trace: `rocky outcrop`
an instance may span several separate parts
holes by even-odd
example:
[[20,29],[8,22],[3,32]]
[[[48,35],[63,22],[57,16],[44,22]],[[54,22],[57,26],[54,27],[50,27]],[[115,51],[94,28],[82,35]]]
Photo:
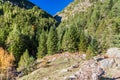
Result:
[[91,64],[90,65],[89,62],[90,62],[92,61],[88,61],[88,63],[89,64],[87,64],[83,66],[82,65],[82,69],[81,67],[79,74],[80,72],[80,75],[76,75],[77,77],[77,79],[81,80],[79,79],[86,80],[100,80],[98,79],[102,76],[101,75],[105,74],[104,73],[103,69],[98,66],[96,62],[94,62]]
[[[109,49],[108,49],[106,54],[104,54],[108,56],[107,58],[103,56],[100,56],[100,55],[93,58],[93,59],[86,61],[81,65],[80,70],[75,73],[74,72],[74,77],[73,74],[71,78],[71,76],[67,79],[70,80],[100,80],[101,78],[102,77],[108,75],[113,75],[113,77],[109,79],[113,79],[116,80],[118,79],[114,77],[117,75],[114,76],[115,73],[111,73],[111,71],[116,72],[118,71],[120,74],[120,71],[116,70],[120,68],[120,49],[118,48],[111,48]],[[120,77],[119,75],[116,77]],[[108,78],[107,80],[109,80]]]
[[[118,53],[119,55],[119,49],[115,49],[111,51],[111,48],[107,50],[106,54],[102,55],[98,55],[94,57],[90,60],[85,60],[86,55],[84,54],[82,55],[78,53],[70,54],[71,53],[57,54],[50,56],[43,57],[45,58],[41,60],[37,60],[37,62],[41,64],[47,61],[48,67],[43,67],[39,66],[39,68],[30,74],[23,77],[17,80],[120,80],[120,60]],[[114,55],[112,54],[117,54],[118,56],[110,57],[109,54]]]
[[120,58],[120,48],[109,48],[107,51],[106,56],[108,56],[110,58]]
[[[99,80],[102,74],[103,75],[104,74],[104,70],[98,66],[97,62],[95,60],[90,60],[85,62],[85,63],[82,64],[80,70],[75,73],[74,73],[74,77],[72,76],[72,78],[73,80]],[[71,77],[68,80],[71,80]],[[74,79],[73,79],[74,78]]]
[[120,67],[120,49],[118,48],[112,48],[108,49],[105,55],[105,58],[106,56],[108,57],[104,59],[100,61],[99,62],[100,67],[104,69],[108,69],[114,67]]

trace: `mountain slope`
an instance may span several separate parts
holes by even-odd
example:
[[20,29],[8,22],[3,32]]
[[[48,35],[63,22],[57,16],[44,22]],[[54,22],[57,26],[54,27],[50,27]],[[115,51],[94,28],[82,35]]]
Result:
[[[57,80],[60,80],[67,76],[71,75],[75,71],[79,71],[80,64],[85,60],[93,58],[95,56],[99,55],[103,53],[106,53],[106,49],[110,47],[120,47],[120,9],[119,4],[120,6],[120,1],[118,0],[80,0],[76,0],[69,5],[63,12],[59,13],[58,16],[59,17],[61,16],[63,20],[62,21],[58,23],[55,19],[44,11],[33,5],[25,0],[17,1],[19,0],[0,0],[0,33],[0,46],[2,47],[10,53],[14,53],[13,54],[15,58],[15,63],[11,66],[7,66],[13,68],[17,69],[12,73],[16,72],[20,71],[20,75],[17,74],[19,76],[24,76],[20,79],[28,78],[37,80],[46,78],[46,76],[48,80],[55,78],[54,79],[60,78]],[[105,56],[104,59],[108,58],[108,56]],[[19,66],[22,70],[18,70]],[[7,68],[5,71],[4,73],[7,73]],[[47,55],[54,54],[55,54],[50,56]],[[72,69],[71,71],[71,67],[72,65]],[[2,73],[2,69],[0,72]],[[51,72],[51,74],[47,73]],[[30,6],[26,5],[29,4]],[[58,54],[54,53],[60,53]],[[43,59],[40,58],[42,57]],[[100,59],[101,61],[101,56]],[[89,67],[91,66],[86,66]],[[60,71],[61,73],[58,72]]]
[[[119,10],[119,6],[120,2],[119,0],[114,1],[112,0],[101,1],[101,0],[96,1],[94,0],[83,0],[81,1],[75,0],[75,2],[71,3],[71,5],[60,13],[58,15],[64,18],[61,19],[63,20],[59,26],[58,29],[59,31],[62,28],[66,28],[70,26],[74,26],[81,29],[82,30],[87,34],[97,39],[97,40],[101,46],[101,47],[105,48],[112,47],[120,47],[119,38],[118,39],[115,37],[119,37],[120,33],[120,26],[118,21],[120,20]],[[82,12],[81,10],[80,8],[82,8]]]
[[[119,7],[120,1],[118,0],[115,1],[111,0],[105,0],[107,1],[99,0],[86,0],[78,1],[80,0],[75,0],[74,2],[70,4],[67,8],[58,14],[58,16],[62,17],[62,20],[60,24],[57,28],[59,40],[58,47],[60,51],[69,51],[69,48],[74,51],[78,51],[81,53],[85,53],[87,57],[86,58],[85,57],[84,54],[81,58],[78,53],[76,56],[73,56],[74,54],[74,52],[72,56],[71,55],[72,59],[67,59],[70,58],[65,56],[57,62],[58,57],[57,59],[53,54],[53,65],[49,65],[49,60],[48,59],[47,67],[45,66],[41,66],[43,67],[36,70],[36,71],[27,76],[20,78],[21,80],[24,79],[29,79],[33,78],[37,80],[37,79],[48,80],[66,80],[66,77],[70,76],[71,77],[75,77],[70,75],[75,74],[77,70],[78,72],[80,68],[80,72],[85,73],[89,72],[90,74],[92,70],[87,70],[86,67],[87,67],[90,69],[96,65],[98,64],[99,66],[99,61],[96,60],[98,59],[103,60],[103,64],[105,61],[106,60],[111,61],[111,58],[106,59],[107,56],[98,56],[99,58],[94,57],[95,61],[92,59],[87,61],[83,61],[80,59],[84,59],[82,57],[85,59],[89,59],[94,56],[100,53],[100,54],[105,53],[106,49],[110,47],[120,47],[120,36],[119,38],[120,33],[120,29],[119,20],[120,22]],[[83,65],[76,69],[76,68],[71,70],[71,66],[78,63],[80,66],[83,62],[84,65]],[[78,79],[82,78],[78,76],[81,75],[83,75],[83,79],[88,75],[81,74],[78,73],[80,75],[77,75]],[[109,70],[105,76],[106,77],[110,77],[108,80],[111,79],[110,75]],[[69,42],[77,42],[74,44],[77,44],[77,48],[76,50],[76,45],[74,46],[75,45]],[[74,58],[78,60],[75,61],[75,64],[73,60]],[[77,36],[77,39],[75,39],[76,37],[74,36]],[[64,61],[65,59],[66,63],[64,63]],[[51,64],[52,64],[52,60],[50,63]],[[82,67],[83,71],[83,72],[81,70]],[[51,72],[49,75],[48,72]],[[90,76],[91,74],[87,76],[89,77]],[[95,70],[97,71],[96,67]],[[60,55],[65,55],[63,54],[62,54]],[[71,62],[70,63],[70,64],[67,63]],[[111,70],[113,70],[112,67]],[[115,72],[117,70],[116,68]],[[69,33],[72,32],[74,33]],[[85,36],[80,36],[83,35]],[[83,38],[86,37],[85,39]],[[88,39],[88,43],[87,41]],[[71,46],[72,44],[72,48]],[[60,65],[59,63],[60,61]],[[80,61],[80,65],[79,63]],[[87,64],[88,62],[88,66]],[[66,66],[67,64],[67,68]]]
[[[34,57],[35,56],[37,49],[38,43],[38,39],[40,34],[43,28],[46,32],[47,31],[49,30],[51,26],[57,25],[57,21],[50,15],[44,11],[33,5],[32,6],[28,5],[32,8],[27,9],[29,8],[25,8],[28,7],[27,3],[28,4],[32,4],[27,2],[26,0],[25,1],[23,0],[24,4],[23,5],[22,1],[16,1],[13,0],[9,1],[0,1],[0,26],[1,30],[0,31],[2,34],[0,35],[1,43],[0,41],[0,46],[4,47],[6,49],[10,52],[12,52],[17,55],[18,54],[20,54],[21,55],[25,49],[28,49],[31,54],[33,50]],[[19,58],[18,59],[19,61]]]
[[76,14],[80,12],[85,12],[87,8],[88,8],[93,5],[93,2],[92,2],[88,0],[79,0],[81,1],[77,0],[74,0],[74,2],[70,2],[72,3],[61,12],[60,11],[57,15],[63,18],[62,19],[62,20],[66,20],[71,17],[72,17]]
[[[17,79],[20,80],[52,80],[82,80],[101,80],[119,80],[120,68],[120,59],[118,57],[120,52],[120,48],[110,48],[112,49],[108,49],[107,53],[104,55],[100,55],[96,56],[89,60],[85,60],[85,55],[86,54],[82,55],[78,53],[71,54],[66,52],[67,53],[60,54],[56,54],[51,56],[47,56],[42,59],[43,60],[38,60],[38,64],[39,68],[28,75],[24,76],[20,78]],[[50,63],[45,63],[43,62],[47,61]],[[110,56],[106,58],[105,55]],[[114,54],[118,55],[116,57]],[[113,58],[113,54],[114,56]]]

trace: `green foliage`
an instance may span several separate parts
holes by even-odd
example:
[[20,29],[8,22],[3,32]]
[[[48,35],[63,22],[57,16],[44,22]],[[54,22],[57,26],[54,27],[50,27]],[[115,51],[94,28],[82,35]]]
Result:
[[58,50],[58,37],[57,32],[55,27],[51,27],[49,32],[47,42],[47,46],[48,54],[55,54]]
[[66,51],[73,52],[77,50],[77,30],[76,29],[78,28],[76,28],[72,26],[68,28],[65,33],[63,37],[62,46],[63,50]]
[[57,28],[58,38],[58,51],[61,52],[62,50],[62,43],[63,37],[65,33],[66,28],[61,25],[62,26]]
[[4,46],[5,44],[6,37],[5,32],[5,30],[1,29],[0,30],[0,46]]
[[87,49],[89,43],[89,39],[88,38],[83,31],[82,33],[81,31],[80,38],[79,47],[79,51],[81,51],[85,52]]
[[[93,0],[90,2],[95,2],[95,4],[94,4],[90,7],[84,12],[82,12],[74,14],[74,16],[69,17],[69,19],[62,22],[59,27],[61,27],[61,25],[66,28],[70,27],[72,25],[76,26],[77,28],[81,28],[82,31],[86,33],[86,31],[89,35],[94,37],[98,41],[100,46],[101,46],[102,49],[100,50],[104,50],[110,47],[116,47],[114,46],[116,45],[112,46],[120,41],[117,38],[115,42],[114,34],[115,35],[119,35],[120,29],[119,20],[120,22],[120,9],[119,4],[120,6],[120,1],[118,0],[107,0],[103,1],[97,0]],[[87,45],[82,47],[80,48],[84,48],[87,49]],[[84,45],[81,40],[81,42],[79,43],[80,46],[80,43],[82,44],[81,45]],[[75,3],[74,4],[75,6]],[[66,36],[66,33],[65,34]]]
[[25,49],[25,46],[22,40],[22,37],[20,36],[22,36],[19,30],[20,29],[16,27],[18,26],[14,26],[13,30],[10,32],[7,38],[6,44],[9,51],[10,52],[12,52],[14,54],[16,62],[17,61],[18,62],[20,58],[20,57]]
[[39,39],[39,43],[37,55],[37,58],[41,58],[47,54],[47,48],[46,39],[47,41],[46,35],[44,29],[41,34]]
[[26,50],[21,57],[19,62],[18,65],[18,71],[25,69],[24,75],[25,74],[27,74],[28,73],[30,68],[33,64],[34,60],[34,58],[29,56],[29,54],[28,50]]
[[[68,19],[61,22],[62,23],[57,23],[55,19],[51,16],[37,7],[25,0],[3,0],[5,1],[0,1],[0,34],[0,46],[1,46],[7,49],[8,51],[13,53],[17,62],[19,61],[20,57],[22,54],[26,49],[31,53],[28,53],[33,55],[31,56],[36,56],[36,52],[37,54],[37,58],[40,58],[48,54],[53,54],[57,52],[64,51],[74,52],[80,50],[78,51],[82,51],[86,52],[87,50],[87,55],[92,56],[99,54],[99,50],[103,50],[108,48],[111,47],[119,47],[120,41],[119,42],[120,28],[120,9],[119,4],[120,6],[120,1],[118,0],[105,0],[101,2],[100,0],[90,0],[91,3],[96,2],[85,11],[74,13],[74,16],[69,17]],[[74,6],[79,3],[79,0],[76,0],[73,6]],[[72,7],[69,7],[70,10],[72,10]],[[89,37],[94,37],[94,39],[93,39]],[[88,34],[90,35],[88,37],[87,33]],[[98,47],[101,46],[101,49]],[[84,0],[82,0],[83,3]],[[68,14],[70,14],[69,11]],[[50,27],[53,26],[55,27]]]
[[8,51],[13,53],[15,57],[17,63],[19,61],[20,57],[25,50],[27,48],[31,55],[32,53],[35,58],[37,50],[37,49],[39,42],[39,37],[42,29],[44,29],[46,32],[51,28],[49,27],[57,24],[57,21],[51,16],[37,7],[33,5],[33,4],[26,0],[4,0],[0,1],[0,34],[0,46],[1,46],[7,49]]
[[113,43],[112,41],[113,45],[111,45],[119,48],[120,48],[120,34],[117,34],[113,36]]
[[86,58],[89,59],[92,57],[97,55],[98,53],[99,55],[99,49],[100,51],[99,46],[100,46],[96,40],[96,39],[93,38],[88,46],[88,48],[86,52],[87,55]]

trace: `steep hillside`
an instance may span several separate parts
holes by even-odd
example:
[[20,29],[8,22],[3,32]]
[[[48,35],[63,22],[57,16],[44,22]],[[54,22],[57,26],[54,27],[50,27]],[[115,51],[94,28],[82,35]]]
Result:
[[0,0],[2,2],[6,2],[7,1],[11,3],[13,5],[20,6],[18,7],[25,8],[29,9],[36,5],[32,4],[34,3],[31,3],[27,0]]
[[47,56],[42,59],[38,60],[37,61],[38,64],[37,65],[38,69],[34,71],[28,75],[18,78],[18,80],[34,80],[32,79],[37,80],[65,80],[65,77],[69,76],[76,71],[80,69],[78,68],[73,68],[71,67],[77,65],[77,63],[82,63],[81,55],[77,53],[73,54],[67,53],[68,52],[61,54],[56,54],[51,56]]
[[70,3],[72,4],[68,5],[68,7],[67,7],[62,11],[57,14],[58,16],[62,17],[62,20],[66,20],[70,17],[72,17],[76,14],[80,12],[85,12],[87,8],[88,8],[94,4],[93,1],[87,0],[73,0],[75,1]]
[[[120,22],[119,7],[120,1],[118,0],[115,1],[111,0],[84,0],[78,1],[80,0],[76,0],[70,4],[66,9],[59,13],[58,12],[58,16],[62,18],[62,20],[60,24],[57,28],[58,42],[58,53],[62,53],[67,51],[72,53],[70,57],[70,59],[68,53],[64,53],[68,56],[63,56],[64,55],[65,54],[58,54],[58,56],[62,56],[64,57],[59,57],[59,58],[53,55],[52,60],[49,61],[50,57],[48,59],[48,62],[46,61],[41,62],[38,69],[30,74],[21,78],[20,79],[20,80],[27,79],[55,80],[81,80],[82,77],[82,80],[100,80],[100,76],[104,74],[104,72],[105,71],[106,73],[102,78],[103,80],[105,79],[110,80],[116,78],[114,79],[119,79],[119,75],[114,74],[110,74],[111,71],[109,71],[108,67],[113,71],[117,71],[118,74],[119,72],[119,66],[116,65],[119,61],[119,58],[117,62],[117,57],[113,58],[112,59],[107,56],[101,55],[100,54],[105,53],[106,53],[106,49],[110,47],[120,47],[120,27],[119,20]],[[74,56],[74,52],[78,52],[76,51],[80,52]],[[108,69],[104,70],[103,72],[103,68],[107,68]],[[115,49],[112,53],[111,51],[110,54],[114,53]],[[83,53],[85,54],[83,55],[79,55]],[[91,59],[87,61],[86,59]],[[52,72],[50,73],[48,75],[48,72]],[[118,50],[115,53],[117,52],[119,54]],[[99,67],[103,67],[102,69]],[[97,56],[96,57],[93,57],[93,56]],[[100,55],[98,56],[95,55],[99,55],[98,54]],[[114,66],[115,63],[116,66]],[[42,65],[44,64],[45,66]],[[85,68],[87,67],[88,69]],[[115,68],[114,70],[112,69]],[[71,77],[69,78],[66,77]]]
[[[13,54],[15,58],[14,64],[13,64],[16,69],[18,67],[18,63],[21,57],[26,50],[29,58],[29,56],[31,57],[32,55],[32,58],[29,59],[32,59],[34,61],[36,57],[37,49],[39,42],[39,37],[42,32],[43,31],[47,32],[45,33],[47,34],[51,27],[57,25],[57,21],[50,15],[36,6],[35,6],[31,3],[25,0],[0,0],[0,47],[2,47],[8,52]],[[1,69],[1,64],[0,62],[0,70]],[[1,74],[2,72],[2,70],[1,70],[0,71]],[[5,69],[4,72],[6,71]],[[5,62],[4,64],[6,64]],[[8,65],[7,67],[9,67]]]
[[[111,0],[102,1],[102,0],[95,1],[95,0],[92,1],[88,0],[82,0],[82,2],[77,0],[74,1],[76,2],[71,3],[71,5],[60,13],[57,15],[62,16],[63,20],[61,23],[58,28],[58,32],[62,34],[63,33],[64,35],[64,31],[59,31],[60,29],[65,30],[70,26],[72,26],[76,27],[82,31],[87,35],[89,35],[97,40],[102,48],[115,47],[120,47],[120,35],[120,27],[119,22],[120,18],[119,11],[119,7],[120,1],[118,0],[115,1]],[[82,12],[79,8],[82,8]],[[79,5],[78,7],[77,9],[77,5]],[[83,8],[81,7],[85,7]],[[67,14],[68,13],[70,14]],[[67,20],[64,20],[65,19]]]
[[[81,72],[80,68],[83,68],[82,74],[86,73],[87,68],[86,70],[84,67],[84,63],[85,63],[85,67],[91,68],[87,72],[91,73],[93,69],[97,69],[95,68],[100,66],[93,65],[93,67],[88,65],[90,65],[88,60],[90,59],[90,63],[92,62],[95,63],[99,64],[99,60],[98,59],[102,59],[103,63],[106,62],[106,58],[109,58],[109,57],[105,55],[104,57],[100,55],[102,54],[106,53],[106,50],[111,47],[118,47],[116,52],[119,54],[120,40],[120,0],[76,0],[69,5],[66,9],[59,13],[57,17],[62,18],[62,21],[58,23],[55,19],[55,18],[50,15],[36,6],[26,0],[0,0],[0,45],[2,51],[0,52],[2,53],[1,57],[10,57],[12,56],[12,61],[7,61],[9,63],[4,63],[5,67],[7,65],[7,67],[3,69],[3,64],[2,60],[4,60],[5,62],[5,58],[1,58],[0,61],[0,74],[1,72],[0,77],[3,76],[4,78],[8,78],[11,79],[20,77],[20,79],[24,80],[25,77],[25,79],[40,80],[62,80],[66,79],[66,75],[68,77],[75,72]],[[108,67],[113,61],[117,67],[119,66],[115,62],[116,58],[111,62],[107,59],[108,63]],[[93,57],[95,56],[99,55],[101,56],[99,58]],[[76,77],[82,76],[84,75],[80,74]],[[96,74],[92,76],[93,77],[97,76],[96,75]],[[113,52],[109,52],[114,53],[114,50],[112,50]],[[90,73],[87,78],[91,75]],[[88,63],[87,67],[86,64],[86,63]],[[11,64],[10,66],[8,65],[7,64]],[[11,55],[8,54],[11,53]],[[5,56],[8,55],[10,56]],[[9,77],[8,75],[9,72]],[[111,61],[111,57],[110,60]]]
[[[111,48],[109,49],[108,49],[105,55],[100,55],[96,56],[89,60],[85,60],[85,55],[86,54],[82,55],[78,53],[71,54],[66,52],[67,53],[60,54],[56,54],[51,56],[47,56],[42,59],[37,61],[38,63],[37,65],[39,68],[28,75],[27,75],[20,78],[16,78],[19,80],[119,80],[120,78],[120,48]],[[107,57],[104,56],[106,55]]]

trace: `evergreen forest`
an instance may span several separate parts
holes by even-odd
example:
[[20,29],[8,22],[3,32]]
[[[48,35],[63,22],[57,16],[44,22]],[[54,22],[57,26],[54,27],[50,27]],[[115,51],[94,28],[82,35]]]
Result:
[[[44,57],[44,56],[56,54],[61,54],[64,52],[68,52],[72,54],[74,54],[74,52],[79,52],[84,53],[88,56],[85,58],[89,59],[92,57],[105,52],[108,48],[112,47],[116,47],[120,48],[120,0],[91,0],[89,1],[93,4],[88,8],[87,7],[86,11],[82,11],[78,13],[75,13],[74,16],[69,16],[67,20],[60,21],[55,18],[49,14],[33,4],[26,0],[0,0],[0,52],[0,68],[5,70],[7,65],[3,65],[2,58],[4,55],[4,58],[9,58],[8,62],[9,62],[7,67],[14,66],[18,71],[26,68],[25,74],[28,74],[30,70],[29,70],[31,65],[33,65],[33,64],[36,59],[40,59]],[[79,0],[75,0],[76,4]],[[83,1],[85,0],[80,0]]]

